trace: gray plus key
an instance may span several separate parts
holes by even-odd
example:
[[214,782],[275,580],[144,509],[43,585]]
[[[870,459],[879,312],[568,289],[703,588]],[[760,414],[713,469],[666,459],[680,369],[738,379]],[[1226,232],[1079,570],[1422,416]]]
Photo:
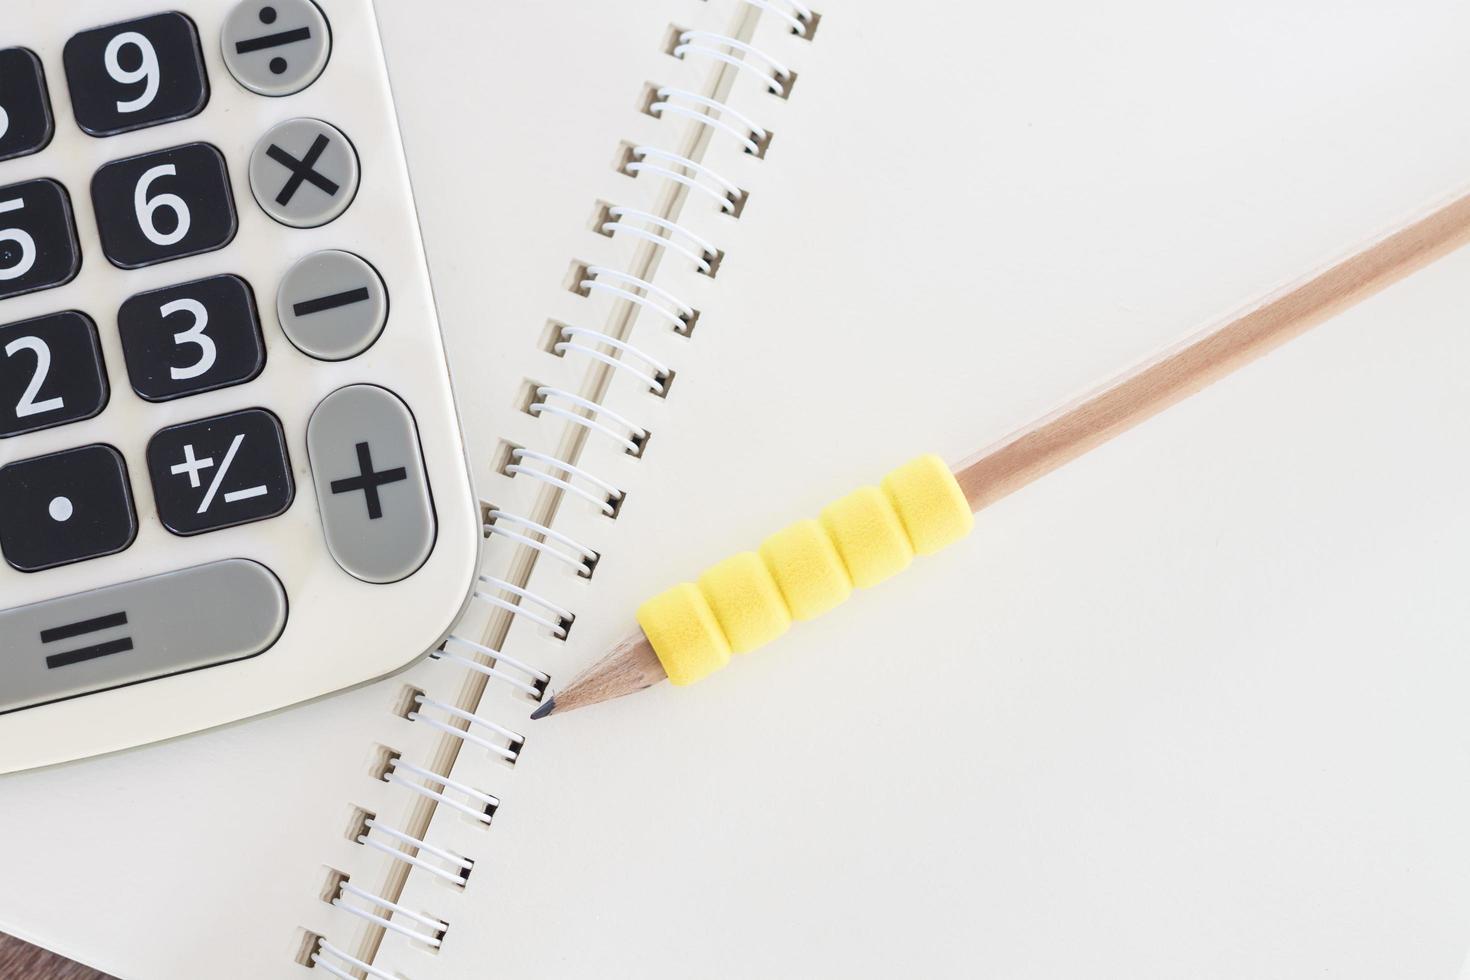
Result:
[[327,546],[334,559],[348,573],[367,583],[384,584],[402,580],[422,567],[434,547],[437,526],[416,425],[408,407],[390,391],[373,385],[355,385],[340,389],[322,401],[307,424],[307,446]]

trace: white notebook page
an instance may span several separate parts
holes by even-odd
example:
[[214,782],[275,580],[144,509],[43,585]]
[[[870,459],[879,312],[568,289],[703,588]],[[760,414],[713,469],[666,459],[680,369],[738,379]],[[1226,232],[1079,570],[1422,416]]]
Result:
[[[689,691],[660,690],[534,725],[513,775],[482,753],[462,753],[454,777],[504,787],[506,803],[489,834],[441,811],[430,838],[482,861],[462,897],[414,875],[402,900],[452,921],[440,952],[390,936],[376,963],[405,977],[980,976],[1210,977],[1448,975],[1462,962],[1470,904],[1463,705],[1468,524],[1463,513],[1468,396],[1463,316],[1470,257],[1459,254],[982,515],[972,538]],[[738,84],[731,103],[776,133],[765,161],[717,140],[704,162],[751,192],[739,222],[694,207],[683,220],[728,251],[713,282],[666,263],[657,282],[702,311],[687,342],[649,317],[632,338],[679,372],[667,401],[620,380],[605,403],[653,432],[643,460],[594,438],[581,462],[628,491],[617,521],[568,505],[556,527],[603,552],[593,583],[538,565],[530,586],[579,612],[556,679],[562,683],[629,628],[634,604],[925,450],[957,458],[1281,282],[1322,264],[1467,183],[1466,13],[1448,2],[1387,9],[1258,3],[957,5],[833,1],[809,46],[765,22],[754,40],[799,73],[789,102]],[[515,707],[492,690],[481,713],[503,718]],[[629,112],[623,139],[640,139],[649,121]],[[546,642],[518,626],[507,650]],[[486,494],[514,493],[516,481],[495,477]],[[568,252],[600,254],[585,235]]]

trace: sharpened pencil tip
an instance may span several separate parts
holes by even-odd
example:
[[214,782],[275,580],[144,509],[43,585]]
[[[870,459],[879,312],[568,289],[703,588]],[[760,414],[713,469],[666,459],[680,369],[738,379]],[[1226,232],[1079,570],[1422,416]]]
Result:
[[547,716],[553,713],[556,707],[556,701],[554,696],[549,698],[534,711],[530,715],[531,720],[537,720]]

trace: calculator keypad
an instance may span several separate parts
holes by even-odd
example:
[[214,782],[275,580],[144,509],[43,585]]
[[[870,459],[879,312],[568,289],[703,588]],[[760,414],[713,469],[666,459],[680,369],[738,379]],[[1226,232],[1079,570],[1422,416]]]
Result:
[[50,143],[54,130],[54,123],[41,62],[33,52],[23,48],[0,49],[0,161],[35,153]]
[[104,137],[187,118],[201,112],[208,100],[208,86],[199,35],[191,19],[179,12],[168,12],[78,33],[66,44],[63,56],[76,122],[88,135]]
[[222,275],[136,295],[126,301],[118,312],[118,325],[131,386],[140,397],[150,401],[163,401],[248,382],[260,373],[265,363],[265,349],[254,295],[249,285],[238,276]]
[[0,549],[9,565],[23,572],[35,572],[78,561],[113,554],[127,548],[136,536],[137,525],[125,461],[112,446],[96,444],[12,463],[0,469]]
[[376,24],[374,0],[221,0],[160,4],[89,0],[0,0],[0,774],[241,719],[387,674],[438,641],[464,611],[483,540]]
[[73,310],[0,326],[0,439],[97,416],[108,402],[109,390],[96,326],[87,316]]
[[225,160],[216,147],[203,143],[194,143],[109,163],[99,170],[92,180],[92,197],[103,249],[109,261],[123,269],[133,269],[220,249],[232,241],[237,229],[237,218]]
[[0,300],[65,284],[75,278],[80,269],[82,260],[69,196],[61,184],[48,178],[0,187]]
[[278,516],[290,506],[295,492],[282,426],[273,414],[259,408],[244,411],[169,427],[155,434],[147,448],[148,466],[160,519],[173,534],[193,535]]

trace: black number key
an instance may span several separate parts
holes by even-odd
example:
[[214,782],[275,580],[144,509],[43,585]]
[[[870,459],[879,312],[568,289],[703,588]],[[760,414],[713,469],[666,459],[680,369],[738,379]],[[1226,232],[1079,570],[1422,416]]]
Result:
[[223,275],[137,295],[124,302],[117,317],[130,381],[138,395],[150,401],[162,401],[246,382],[257,376],[264,366],[265,352],[254,295],[248,284],[237,276]]
[[202,111],[208,99],[208,85],[198,33],[192,21],[182,13],[168,12],[75,34],[65,45],[63,58],[77,124],[89,135],[103,137],[190,117]]
[[81,255],[69,196],[61,184],[48,178],[0,187],[0,300],[27,293],[59,286],[71,281],[80,270]]
[[92,194],[103,250],[113,264],[127,270],[222,248],[233,239],[238,224],[225,161],[217,149],[207,144],[195,143],[108,163],[93,176]]
[[147,460],[160,519],[176,535],[191,535],[278,516],[289,507],[295,494],[289,459],[280,423],[273,414],[259,408],[169,427],[154,435],[147,448]]
[[0,439],[49,427],[90,418],[101,412],[108,400],[109,390],[96,325],[80,312],[70,311],[0,326]]
[[0,161],[37,152],[49,144],[54,132],[54,123],[41,62],[33,52],[23,48],[0,49]]
[[0,550],[9,564],[20,571],[32,572],[125,550],[136,537],[137,526],[125,462],[115,448],[98,444],[13,463],[0,469]]

